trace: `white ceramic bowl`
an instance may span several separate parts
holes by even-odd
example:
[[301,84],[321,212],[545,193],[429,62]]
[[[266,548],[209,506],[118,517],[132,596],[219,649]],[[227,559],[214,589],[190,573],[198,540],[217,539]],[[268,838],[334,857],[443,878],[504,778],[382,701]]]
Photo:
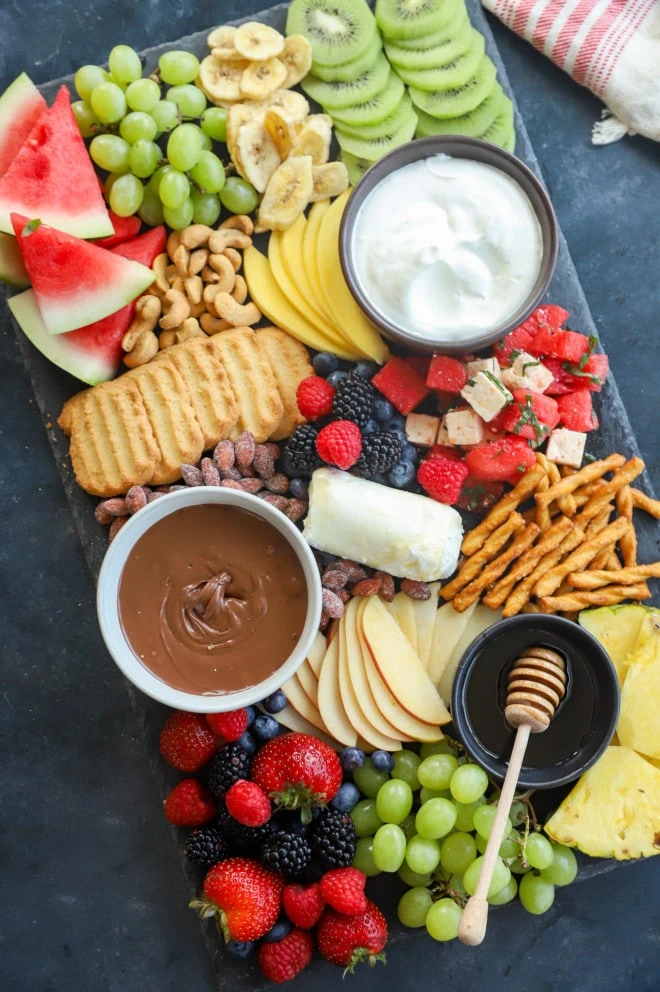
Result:
[[[253,495],[219,487],[190,487],[161,497],[135,514],[119,532],[108,549],[100,572],[97,591],[97,614],[103,638],[112,658],[123,673],[137,688],[158,701],[175,709],[199,712],[222,712],[254,704],[274,692],[293,675],[305,659],[319,626],[322,604],[322,592],[318,568],[309,546],[293,523],[279,511]],[[119,613],[119,584],[126,561],[136,542],[153,524],[181,508],[203,504],[219,504],[237,507],[255,514],[272,524],[288,541],[298,557],[305,577],[308,601],[304,628],[295,649],[277,670],[266,680],[237,692],[214,695],[192,694],[169,686],[145,667],[133,651],[122,629]]]

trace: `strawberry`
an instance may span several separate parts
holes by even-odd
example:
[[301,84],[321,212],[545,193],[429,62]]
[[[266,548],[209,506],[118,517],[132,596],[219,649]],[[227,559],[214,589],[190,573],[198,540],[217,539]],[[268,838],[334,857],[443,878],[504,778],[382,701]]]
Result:
[[434,355],[431,361],[426,383],[429,388],[452,394],[458,394],[467,383],[468,375],[465,364],[452,357],[441,355]]
[[330,908],[325,909],[317,928],[317,940],[320,953],[326,960],[344,967],[352,973],[356,964],[365,961],[372,967],[379,961],[385,962],[385,956],[382,952],[388,938],[388,929],[386,920],[376,905],[367,899],[367,909],[362,915],[350,917],[343,915]]
[[227,742],[233,742],[239,739],[247,728],[249,720],[248,714],[246,709],[242,708],[234,711],[215,713],[206,715],[206,722],[213,732],[221,737]]
[[313,940],[309,933],[300,929],[293,929],[278,942],[262,944],[258,951],[258,961],[263,973],[268,980],[277,984],[285,982],[294,978],[309,965],[313,952]]
[[239,780],[232,785],[225,795],[225,803],[228,813],[236,820],[245,826],[253,828],[263,826],[271,817],[271,805],[269,799],[256,783],[243,780]]
[[387,362],[371,380],[371,384],[383,394],[400,413],[407,416],[425,399],[429,392],[424,379],[402,358],[396,357]]
[[321,880],[320,885],[321,895],[325,902],[335,910],[343,915],[356,916],[363,914],[367,908],[367,899],[364,892],[366,877],[363,873],[352,867],[343,867],[328,871]]
[[296,397],[299,411],[307,420],[316,420],[331,413],[335,394],[335,390],[331,384],[319,376],[310,376],[300,382],[297,388]]
[[190,908],[197,909],[202,919],[215,916],[218,927],[222,932],[226,941],[252,941],[260,939],[273,927],[280,913],[283,882],[281,877],[251,859],[240,857],[234,857],[214,865],[204,877],[202,896],[191,901]]
[[160,736],[160,751],[165,760],[173,767],[180,771],[187,772],[196,771],[209,761],[217,749],[218,742],[201,714],[178,711],[173,711],[166,721]]
[[323,911],[325,904],[321,892],[320,883],[313,883],[308,885],[296,884],[289,884],[284,887],[283,894],[283,908],[290,921],[297,927],[304,929],[310,929],[316,925]]
[[470,475],[481,481],[509,481],[523,474],[536,463],[534,453],[523,438],[508,436],[498,440],[485,442],[472,448],[465,456],[465,461]]
[[336,753],[330,746],[312,736],[304,733],[288,733],[265,743],[252,762],[251,777],[278,806],[291,809],[300,808],[303,822],[310,822],[312,807],[324,806],[334,797],[342,783],[342,769]]
[[186,778],[181,781],[171,791],[164,802],[164,809],[167,820],[175,826],[199,827],[209,822],[216,815],[216,804],[210,793],[196,778]]
[[422,462],[418,469],[417,476],[418,481],[431,498],[451,506],[458,501],[464,481],[469,471],[464,462],[438,454]]
[[358,461],[362,448],[362,435],[359,427],[354,422],[347,420],[337,420],[322,428],[319,432],[316,439],[316,451],[321,460],[345,470],[353,466]]

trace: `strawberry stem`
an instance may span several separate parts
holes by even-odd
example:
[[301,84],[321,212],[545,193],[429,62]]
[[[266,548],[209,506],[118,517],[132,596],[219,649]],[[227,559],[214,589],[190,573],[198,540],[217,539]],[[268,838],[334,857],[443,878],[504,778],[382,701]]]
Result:
[[379,953],[375,954],[365,947],[357,947],[354,951],[350,961],[343,974],[344,979],[348,973],[353,974],[356,965],[363,962],[373,967],[379,962],[386,963],[386,957],[385,953]]
[[312,821],[312,810],[316,807],[326,807],[326,793],[314,793],[307,787],[301,784],[293,785],[288,783],[283,790],[269,793],[269,797],[278,808],[293,810],[300,809],[302,823],[307,824]]

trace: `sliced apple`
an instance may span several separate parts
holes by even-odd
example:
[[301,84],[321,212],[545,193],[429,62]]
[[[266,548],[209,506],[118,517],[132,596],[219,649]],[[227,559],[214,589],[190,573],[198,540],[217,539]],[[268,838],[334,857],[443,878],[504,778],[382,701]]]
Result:
[[318,680],[320,673],[327,647],[326,639],[321,632],[317,632],[315,639],[310,648],[308,654],[307,659]]
[[390,751],[401,749],[401,744],[395,738],[381,733],[369,723],[364,714],[355,692],[349,671],[350,660],[349,647],[347,643],[345,616],[340,620],[338,637],[339,645],[339,684],[341,699],[348,719],[358,735],[370,743],[375,748]]
[[329,644],[323,663],[319,679],[318,696],[319,712],[329,734],[345,746],[355,746],[357,741],[357,734],[349,721],[342,703],[339,686],[339,640],[336,636]]
[[435,620],[438,609],[438,596],[440,583],[431,583],[431,597],[427,600],[412,600],[416,631],[417,652],[423,665],[428,671],[431,654]]
[[403,592],[399,592],[394,597],[391,603],[387,604],[386,609],[390,612],[397,622],[415,652],[418,650],[417,637],[417,628],[413,600]]
[[465,628],[454,649],[445,667],[438,684],[438,692],[447,706],[450,702],[453,683],[458,666],[464,653],[477,636],[490,626],[500,620],[502,615],[500,610],[493,610],[479,603],[472,613]]
[[287,705],[283,710],[278,713],[276,719],[283,726],[292,731],[296,732],[305,733],[318,738],[327,743],[336,750],[341,749],[342,745],[308,721],[303,718],[291,705]]
[[446,603],[437,610],[434,625],[433,635],[428,666],[427,667],[432,682],[437,686],[457,644],[477,606],[476,601],[462,613],[455,611],[451,603]]
[[327,732],[328,729],[318,709],[307,695],[298,679],[296,675],[282,686],[282,690],[286,696],[289,704],[306,720],[322,732]]
[[295,677],[303,690],[315,708],[318,709],[318,680],[307,659],[305,660],[296,672]]
[[379,598],[374,596],[369,598],[362,615],[362,627],[364,638],[373,661],[381,677],[396,700],[411,716],[434,727],[449,722],[451,718],[418,656],[394,619]]

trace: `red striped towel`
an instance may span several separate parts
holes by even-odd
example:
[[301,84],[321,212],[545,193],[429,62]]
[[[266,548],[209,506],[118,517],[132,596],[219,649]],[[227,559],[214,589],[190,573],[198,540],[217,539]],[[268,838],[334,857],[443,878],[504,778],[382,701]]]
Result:
[[660,0],[482,0],[483,4],[514,32],[527,40],[579,83],[587,88],[606,104],[602,121],[595,124],[591,138],[595,144],[607,144],[629,134],[639,133],[660,141]]

